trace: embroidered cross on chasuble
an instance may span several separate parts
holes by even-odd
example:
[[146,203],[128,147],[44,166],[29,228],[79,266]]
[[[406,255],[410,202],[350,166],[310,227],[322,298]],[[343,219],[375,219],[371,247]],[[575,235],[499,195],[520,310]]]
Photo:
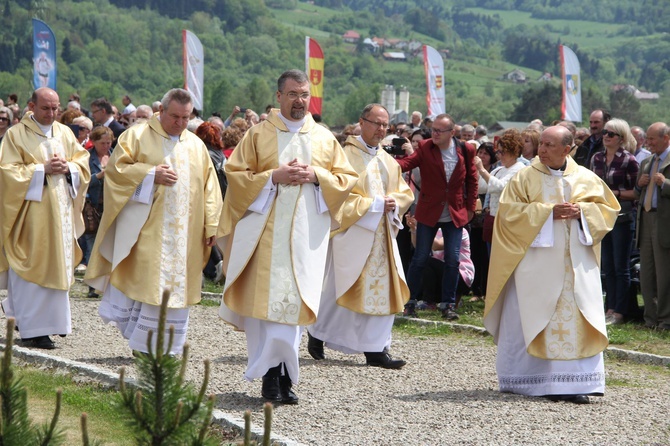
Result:
[[[575,277],[570,250],[572,220],[554,220],[554,247],[538,249],[563,249],[564,256],[563,287],[555,307],[555,311],[545,329],[538,334],[528,346],[528,353],[539,358],[555,360],[571,360],[591,356],[592,353],[586,353],[584,343],[589,337],[589,333],[596,331],[585,319],[577,304],[574,291],[575,287]],[[564,179],[562,175],[543,175],[544,203],[565,203],[565,197],[571,196],[570,186]],[[547,272],[555,275],[560,272]],[[542,289],[538,289],[538,293],[543,293]]]

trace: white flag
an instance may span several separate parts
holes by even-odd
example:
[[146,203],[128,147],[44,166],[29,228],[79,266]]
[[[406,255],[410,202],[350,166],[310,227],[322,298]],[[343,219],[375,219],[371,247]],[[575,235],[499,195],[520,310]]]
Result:
[[426,102],[427,104],[428,116],[435,116],[444,113],[446,109],[445,100],[444,71],[444,62],[439,52],[432,47],[425,45],[423,47],[424,65],[427,88]]
[[183,87],[192,94],[194,102],[194,108],[202,112],[204,103],[203,99],[204,77],[204,55],[203,46],[195,34],[187,30],[183,30],[182,36],[183,42],[183,62],[185,82]]
[[559,45],[562,70],[562,88],[563,92],[562,105],[562,119],[574,122],[582,122],[582,117],[581,81],[580,76],[580,65],[576,54],[569,48],[563,45]]

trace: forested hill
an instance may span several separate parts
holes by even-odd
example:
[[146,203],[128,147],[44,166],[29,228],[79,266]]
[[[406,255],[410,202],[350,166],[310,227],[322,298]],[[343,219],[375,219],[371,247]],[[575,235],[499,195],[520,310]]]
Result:
[[[23,103],[32,89],[31,16],[47,21],[56,34],[58,51],[58,91],[64,97],[77,90],[85,103],[104,95],[119,105],[122,94],[129,93],[136,104],[153,102],[169,88],[183,85],[181,29],[193,30],[205,47],[205,112],[227,114],[235,104],[260,110],[273,101],[276,77],[285,69],[304,67],[304,35],[316,37],[326,53],[324,116],[329,124],[340,125],[353,120],[364,103],[377,100],[382,86],[390,84],[410,90],[410,107],[425,111],[425,83],[420,55],[409,52],[407,62],[386,62],[380,53],[366,51],[360,43],[343,43],[341,35],[353,29],[363,37],[375,37],[424,43],[445,51],[449,56],[445,65],[448,110],[459,119],[476,119],[489,125],[498,120],[555,119],[560,113],[560,93],[557,43],[566,44],[578,53],[582,67],[584,108],[605,107],[629,121],[645,125],[656,120],[670,120],[670,11],[665,0],[315,0],[309,3],[289,0],[0,0],[0,98],[17,91]],[[661,94],[661,100],[642,103],[625,90],[612,90],[617,83]],[[528,73],[529,83],[511,84],[499,78],[516,67]],[[540,83],[536,81],[544,72],[554,76],[552,81]]]

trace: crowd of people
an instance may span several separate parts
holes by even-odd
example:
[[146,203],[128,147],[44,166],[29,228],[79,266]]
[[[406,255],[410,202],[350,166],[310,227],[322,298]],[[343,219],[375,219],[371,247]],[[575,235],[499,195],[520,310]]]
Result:
[[[103,321],[117,326],[133,351],[147,352],[148,331],[157,330],[157,317],[164,290],[169,290],[168,318],[176,331],[171,353],[181,353],[187,335],[189,307],[199,301],[203,276],[224,284],[219,316],[246,334],[249,358],[245,379],[262,378],[262,397],[276,403],[297,404],[293,385],[299,381],[298,346],[306,326],[309,354],[316,360],[326,359],[326,348],[365,355],[367,365],[399,370],[407,362],[390,354],[393,315],[417,316],[419,309],[436,308],[446,320],[457,320],[462,299],[485,300],[484,324],[497,342],[500,390],[580,403],[604,392],[603,350],[607,344],[606,326],[641,319],[648,328],[670,330],[670,279],[666,271],[670,254],[670,235],[661,228],[670,217],[668,182],[670,130],[664,122],[651,125],[646,132],[599,109],[591,113],[588,131],[562,120],[545,127],[540,120],[490,136],[486,127],[475,122],[459,123],[447,113],[425,118],[416,110],[408,122],[396,122],[382,105],[374,103],[363,108],[358,121],[335,133],[309,111],[309,80],[304,72],[290,69],[277,79],[276,108],[269,104],[262,114],[235,106],[226,119],[217,114],[201,120],[188,91],[174,88],[153,104],[135,106],[130,96],[123,96],[121,112],[106,98],[95,99],[85,108],[75,92],[63,109],[57,92],[45,87],[37,89],[21,111],[13,94],[0,107],[0,181],[2,185],[0,283],[9,292],[2,304],[6,315],[16,318],[24,346],[55,349],[54,335],[70,334],[69,291],[76,270],[85,274],[89,298],[101,298],[99,313]],[[643,309],[639,308],[631,277],[631,260],[638,252]]]

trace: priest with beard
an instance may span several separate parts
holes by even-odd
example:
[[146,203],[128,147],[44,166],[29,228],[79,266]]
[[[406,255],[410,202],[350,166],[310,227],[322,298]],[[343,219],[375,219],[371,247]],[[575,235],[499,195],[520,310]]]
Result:
[[225,172],[229,183],[219,227],[219,244],[224,255],[224,269],[226,280],[219,314],[222,319],[247,334],[248,364],[244,377],[249,381],[263,377],[262,395],[265,400],[285,404],[297,404],[298,398],[291,388],[299,379],[298,350],[302,326],[313,324],[318,314],[330,230],[338,227],[336,216],[357,178],[342,149],[331,132],[315,122],[308,110],[310,101],[310,84],[305,72],[290,69],[278,79],[277,99],[281,108],[271,110],[266,120],[248,130],[225,165]]
[[602,396],[605,388],[603,353],[608,344],[603,304],[599,261],[601,240],[613,228],[620,207],[609,187],[591,171],[576,164],[569,155],[573,137],[566,127],[555,126],[547,129],[541,134],[538,156],[532,164],[515,175],[503,191],[495,222],[484,318],[484,323],[498,347],[497,370],[500,391],[532,396],[545,396],[551,400],[589,404],[589,395]]

